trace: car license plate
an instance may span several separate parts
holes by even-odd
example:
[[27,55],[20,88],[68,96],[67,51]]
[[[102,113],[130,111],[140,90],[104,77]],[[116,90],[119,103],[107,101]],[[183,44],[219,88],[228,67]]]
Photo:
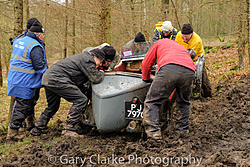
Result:
[[132,119],[141,120],[143,117],[143,103],[141,103],[139,99],[135,97],[135,98],[132,99],[132,101],[126,102],[125,103],[125,118],[128,119]]

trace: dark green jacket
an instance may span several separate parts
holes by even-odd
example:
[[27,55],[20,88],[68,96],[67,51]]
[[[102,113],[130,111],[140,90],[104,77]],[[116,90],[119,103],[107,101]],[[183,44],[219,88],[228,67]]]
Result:
[[43,86],[56,87],[65,88],[75,86],[73,85],[80,87],[85,83],[89,81],[93,83],[100,83],[103,79],[105,74],[97,69],[96,68],[96,64],[92,55],[88,52],[83,52],[83,53],[69,57],[54,64],[47,70],[43,76],[42,80],[42,84]]

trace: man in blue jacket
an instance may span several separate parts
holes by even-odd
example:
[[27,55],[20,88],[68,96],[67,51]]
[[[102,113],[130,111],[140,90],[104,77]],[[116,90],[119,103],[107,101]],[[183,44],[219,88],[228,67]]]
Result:
[[45,53],[43,39],[44,41],[44,30],[39,22],[35,22],[31,27],[29,32],[26,33],[26,36],[13,41],[13,49],[11,57],[8,78],[8,83],[7,96],[15,96],[15,101],[13,109],[12,118],[9,125],[8,129],[7,140],[14,140],[18,139],[18,130],[21,126],[23,121],[30,115],[34,114],[34,109],[36,102],[36,98],[39,93],[41,86],[42,75],[46,71],[48,67]]
[[17,39],[25,37],[28,32],[29,32],[31,27],[34,22],[39,22],[40,23],[37,18],[30,18],[27,22],[26,28],[24,32],[13,39],[14,38],[11,38],[9,39],[12,46],[14,42],[14,40],[18,40]]
[[[40,23],[37,18],[30,18],[27,22],[26,28],[24,32],[16,37],[15,38],[11,38],[9,39],[11,44],[12,46],[14,42],[14,41],[21,38],[25,37],[30,30],[31,27],[34,22],[38,22]],[[25,121],[26,122],[23,122],[22,128],[24,128],[29,131],[30,130],[34,127],[34,123],[35,119],[34,115],[31,115],[27,117]],[[35,94],[38,95],[34,97],[36,100],[36,102],[39,98],[39,91]],[[20,130],[22,130],[21,127]]]

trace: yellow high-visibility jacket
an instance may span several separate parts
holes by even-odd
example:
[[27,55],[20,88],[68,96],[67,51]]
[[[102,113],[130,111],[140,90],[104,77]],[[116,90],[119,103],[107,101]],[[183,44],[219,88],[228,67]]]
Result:
[[182,37],[182,33],[180,31],[178,33],[177,32],[176,41],[187,49],[194,49],[194,50],[196,54],[195,58],[193,60],[195,61],[198,57],[199,56],[202,54],[205,56],[205,52],[203,46],[202,41],[199,35],[194,32],[193,33],[192,37],[191,38],[188,42],[188,43],[185,42]]

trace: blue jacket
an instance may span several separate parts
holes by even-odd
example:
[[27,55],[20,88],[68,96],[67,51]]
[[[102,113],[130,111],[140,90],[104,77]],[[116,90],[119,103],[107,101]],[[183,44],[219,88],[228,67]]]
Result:
[[14,41],[20,38],[21,38],[25,37],[28,31],[26,28],[25,32],[19,35],[13,39],[14,38],[10,38],[9,40],[11,44],[12,46],[14,42]]
[[12,56],[11,57],[8,78],[8,84],[7,95],[10,96],[19,97],[25,99],[29,99],[33,98],[35,88],[41,88],[41,81],[43,73],[48,69],[47,63],[46,56],[43,43],[34,33],[28,32],[26,36],[18,39],[14,41],[13,46]]

